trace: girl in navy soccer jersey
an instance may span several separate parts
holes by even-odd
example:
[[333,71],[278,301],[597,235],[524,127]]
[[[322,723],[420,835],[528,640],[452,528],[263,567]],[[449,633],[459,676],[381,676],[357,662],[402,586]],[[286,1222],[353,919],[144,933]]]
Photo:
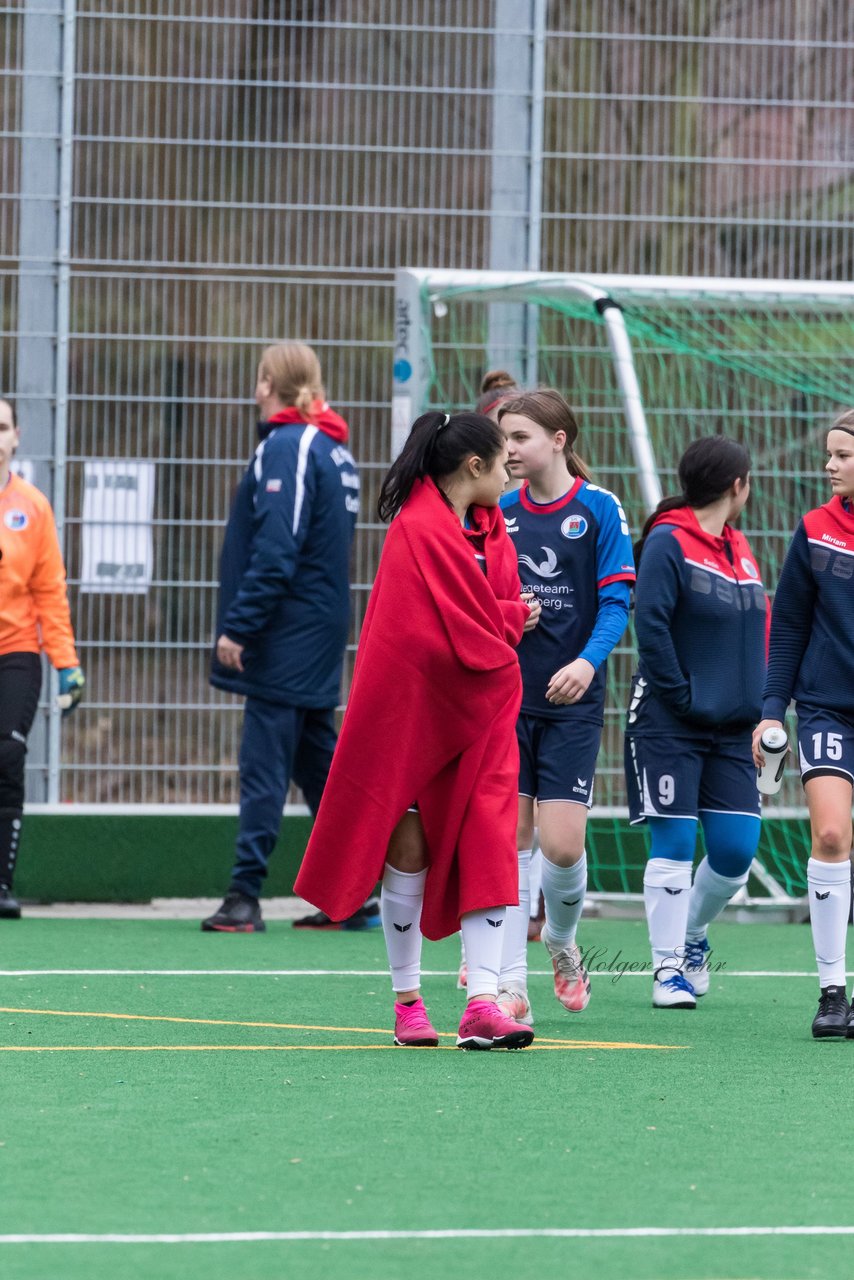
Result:
[[814,1038],[854,1036],[854,1019],[846,998],[846,933],[851,899],[852,789],[854,774],[854,585],[854,409],[836,419],[827,436],[827,470],[833,495],[829,502],[803,516],[785,559],[773,606],[768,675],[761,720],[753,735],[753,751],[757,768],[765,762],[759,739],[768,727],[781,727],[791,698],[796,701],[800,768],[810,816],[812,840],[807,872],[811,922],[820,983],[819,1007],[811,1027]]
[[[731,525],[748,498],[750,458],[743,446],[721,435],[695,440],[681,457],[678,472],[683,494],[664,499],[646,522],[637,550],[638,574],[635,597],[635,617],[639,662],[632,684],[625,744],[626,773],[631,821],[649,825],[651,850],[644,877],[644,896],[653,960],[653,1004],[657,1007],[690,1009],[709,988],[707,927],[746,881],[760,835],[760,808],[750,738],[765,676],[768,605],[756,562],[746,538]],[[691,881],[699,819],[707,851]]]
[[622,635],[627,622],[630,586],[635,577],[628,527],[620,502],[614,495],[591,484],[585,467],[572,449],[579,430],[570,407],[555,390],[540,390],[503,401],[497,412],[508,443],[508,470],[523,486],[500,499],[508,531],[515,545],[523,591],[532,593],[542,606],[539,627],[525,635],[518,649],[523,681],[522,707],[517,727],[520,751],[518,846],[520,907],[508,908],[499,1001],[509,1016],[531,1022],[527,988],[528,876],[537,801],[546,921],[541,936],[553,962],[555,995],[568,1011],[582,1011],[589,1001],[590,983],[575,938],[586,889],[585,831],[603,722],[606,659]]

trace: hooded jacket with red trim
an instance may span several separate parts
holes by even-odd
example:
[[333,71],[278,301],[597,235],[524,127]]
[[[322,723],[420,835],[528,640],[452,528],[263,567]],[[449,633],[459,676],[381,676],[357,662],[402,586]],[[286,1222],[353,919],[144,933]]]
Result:
[[719,538],[702,529],[692,508],[684,507],[665,512],[655,523],[645,543],[636,585],[635,620],[639,658],[629,711],[628,731],[638,733],[684,732],[687,727],[736,729],[757,723],[766,671],[769,607],[758,566],[745,535],[727,524]]
[[833,709],[847,716],[854,716],[854,519],[854,514],[837,494],[828,503],[807,513],[798,525],[783,566],[774,599],[768,673],[761,717],[782,720],[791,699],[806,706]]
[[350,623],[349,576],[350,551],[359,507],[359,480],[354,459],[343,443],[347,424],[324,406],[310,423],[295,409],[286,409],[259,424],[260,443],[236,493],[225,535],[221,558],[217,636],[224,634],[244,647],[242,672],[222,666],[213,653],[210,681],[216,688],[282,705],[316,708],[334,707],[339,699],[343,659]]

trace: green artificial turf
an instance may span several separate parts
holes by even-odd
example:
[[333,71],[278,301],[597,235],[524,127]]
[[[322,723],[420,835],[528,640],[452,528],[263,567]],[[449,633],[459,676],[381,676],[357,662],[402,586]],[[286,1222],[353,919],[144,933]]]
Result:
[[[27,974],[2,977],[2,1007],[41,1013],[0,1012],[0,1062],[5,1106],[0,1114],[0,1237],[15,1233],[151,1233],[846,1225],[850,1220],[853,1042],[813,1042],[808,1031],[818,987],[815,977],[735,977],[734,970],[799,972],[815,968],[807,927],[720,925],[711,938],[722,969],[696,1012],[651,1010],[649,976],[617,976],[619,964],[648,961],[644,924],[584,921],[579,941],[596,955],[591,1006],[581,1015],[567,1015],[554,1000],[542,948],[531,947],[531,991],[539,1045],[548,1041],[680,1046],[656,1049],[555,1046],[512,1054],[390,1049],[390,983],[385,970],[380,934],[303,934],[273,922],[263,936],[204,935],[193,922],[25,920],[0,930],[3,969],[219,970],[210,974]],[[243,1276],[259,1280],[303,1270],[313,1277],[479,1277],[498,1270],[539,1277],[548,1268],[588,1280],[766,1280],[848,1276],[851,1240],[811,1237],[560,1239],[538,1237],[509,1240],[302,1241],[201,1244],[0,1244],[0,1274],[5,1280]],[[437,1030],[454,1033],[462,1001],[451,976],[427,976],[423,988]],[[455,972],[459,946],[452,940],[425,947],[425,968]],[[49,1012],[132,1014],[194,1022],[55,1016]],[[255,970],[338,970],[337,974],[249,975]],[[215,1046],[310,1046],[343,1048],[223,1050]],[[278,1027],[216,1025],[214,1020],[290,1024]],[[138,1053],[131,1046],[203,1046]],[[55,1052],[9,1052],[9,1046],[55,1048]]]

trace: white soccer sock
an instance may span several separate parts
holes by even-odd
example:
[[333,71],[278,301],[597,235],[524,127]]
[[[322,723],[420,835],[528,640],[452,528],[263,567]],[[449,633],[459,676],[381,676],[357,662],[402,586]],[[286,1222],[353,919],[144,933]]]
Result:
[[469,999],[480,996],[497,996],[503,942],[506,906],[466,913],[461,919],[461,927],[468,967],[467,990]]
[[535,829],[535,841],[531,852],[529,876],[529,895],[530,899],[529,914],[534,919],[538,913],[540,895],[542,887],[542,866],[543,856],[537,844],[536,839],[537,834]]
[[651,858],[647,863],[644,874],[644,901],[648,924],[654,971],[662,966],[680,968],[685,939],[691,883],[691,862],[661,858]]
[[519,905],[506,907],[499,987],[527,988],[527,934],[530,915],[530,897],[529,878],[531,850],[518,850],[519,886]]
[[722,911],[726,905],[735,894],[748,880],[749,870],[736,877],[727,877],[713,870],[709,864],[708,857],[704,857],[697,868],[689,896],[689,903],[686,940],[697,941],[705,936],[706,928]]
[[420,989],[422,940],[420,922],[427,869],[414,873],[406,873],[386,864],[382,881],[381,904],[381,915],[394,992],[405,992]]
[[562,947],[569,947],[574,941],[577,928],[582,913],[587,884],[587,861],[585,851],[578,862],[571,866],[565,867],[554,865],[544,854],[542,864],[542,881],[548,939]]
[[820,987],[837,986],[844,990],[846,986],[845,952],[847,929],[851,900],[851,866],[848,860],[838,863],[822,862],[810,856],[807,865],[807,877],[812,933],[818,968]]

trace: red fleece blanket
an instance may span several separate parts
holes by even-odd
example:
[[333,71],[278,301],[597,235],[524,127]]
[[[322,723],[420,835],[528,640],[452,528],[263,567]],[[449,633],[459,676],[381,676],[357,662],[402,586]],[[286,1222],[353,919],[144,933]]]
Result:
[[499,509],[474,508],[475,531],[483,534],[487,571],[485,576],[455,514],[430,480],[418,483],[389,529],[363,627],[352,688],[330,775],[295,888],[296,892],[338,921],[355,912],[381,877],[390,834],[405,811],[417,801],[431,855],[421,923],[425,937],[437,939],[457,931],[461,914],[519,901],[515,836],[519,771],[515,723],[522,695],[516,651],[529,610],[520,598],[516,556]]

